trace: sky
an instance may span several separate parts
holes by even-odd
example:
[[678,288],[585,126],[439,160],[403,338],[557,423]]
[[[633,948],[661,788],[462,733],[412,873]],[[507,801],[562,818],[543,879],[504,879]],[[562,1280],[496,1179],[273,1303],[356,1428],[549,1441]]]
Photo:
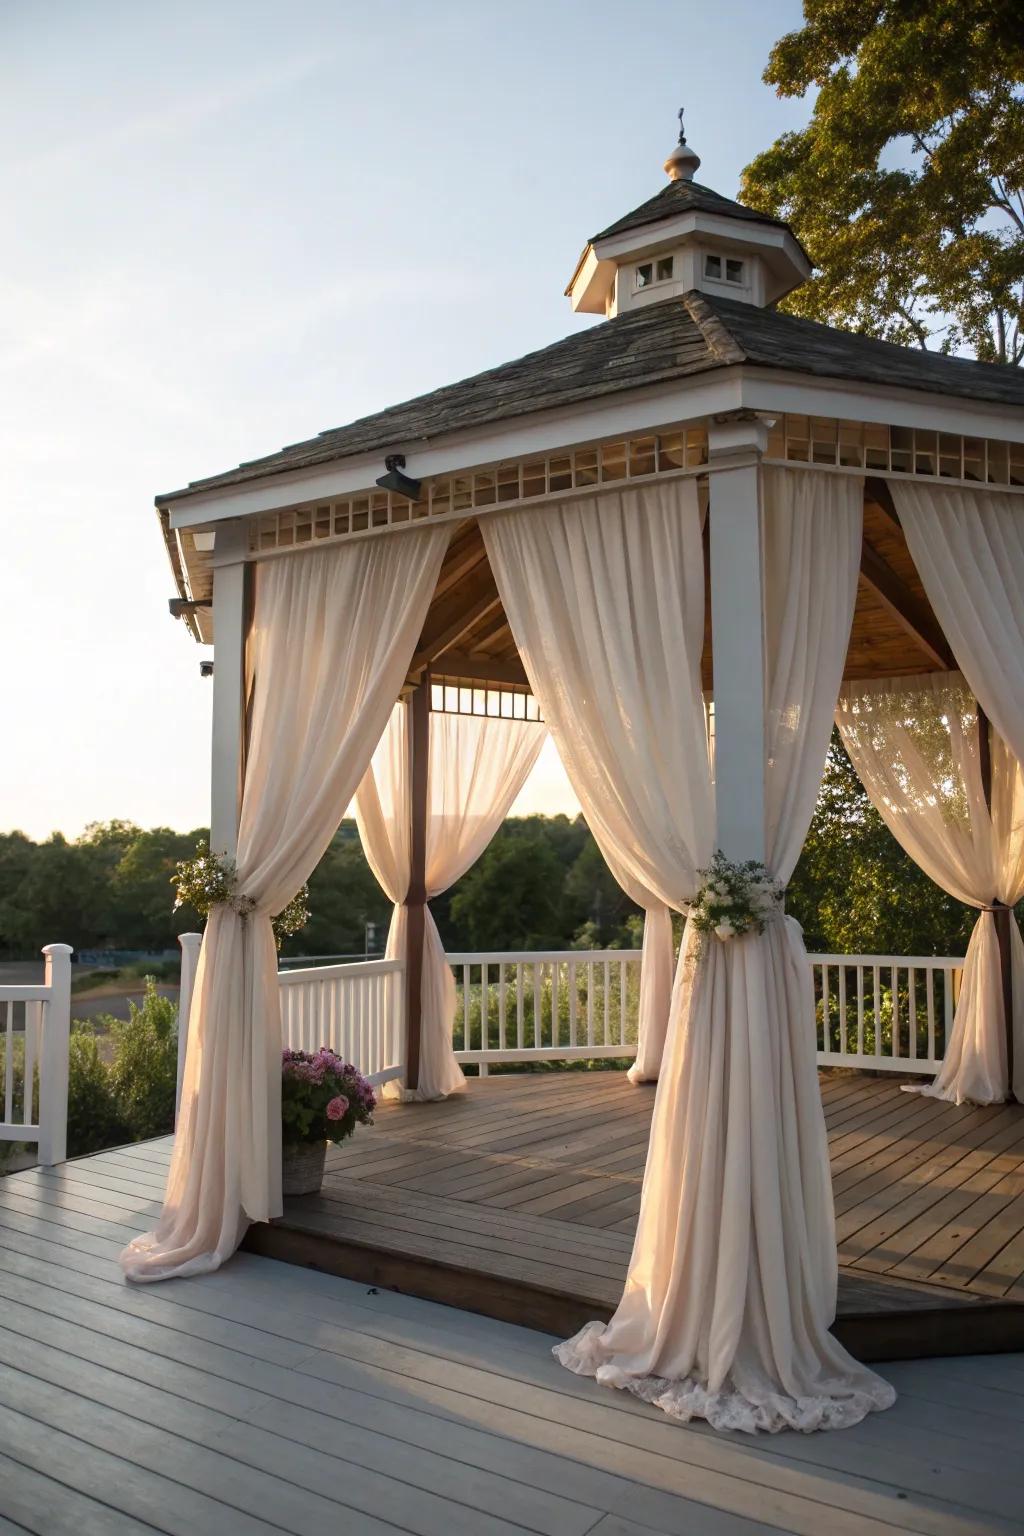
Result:
[[[726,8],[680,0],[378,0],[370,6],[343,0],[174,0],[0,0],[0,559],[4,729],[0,730],[0,829],[77,836],[87,823],[115,818],[188,829],[208,821],[210,684],[199,679],[200,650],[166,609],[174,590],[153,507],[154,495],[525,353],[580,328],[562,292],[588,235],[658,191],[684,102],[688,142],[702,155],[701,182],[734,196],[742,166],[781,133],[806,122],[808,104],[779,101],[760,79],[772,42],[801,23],[796,0],[735,0]],[[574,813],[577,804],[550,749],[513,810]]]

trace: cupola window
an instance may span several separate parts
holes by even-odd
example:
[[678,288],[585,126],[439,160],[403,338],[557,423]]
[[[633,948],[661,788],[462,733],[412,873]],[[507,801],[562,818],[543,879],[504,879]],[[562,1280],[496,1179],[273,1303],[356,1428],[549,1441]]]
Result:
[[672,256],[659,258],[654,262],[647,262],[638,265],[635,270],[635,289],[640,290],[645,289],[657,283],[672,281],[674,269],[674,260]]
[[709,278],[735,284],[743,284],[745,280],[744,271],[744,262],[737,258],[724,258],[718,255],[707,254],[705,258],[704,267],[704,275]]

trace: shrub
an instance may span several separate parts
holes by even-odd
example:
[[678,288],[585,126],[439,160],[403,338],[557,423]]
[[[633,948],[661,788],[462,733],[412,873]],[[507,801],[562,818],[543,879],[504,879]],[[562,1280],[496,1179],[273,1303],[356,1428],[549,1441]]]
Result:
[[154,978],[147,975],[145,996],[142,1006],[129,1002],[130,1018],[126,1021],[104,1018],[116,1051],[109,1071],[110,1083],[120,1116],[131,1139],[141,1140],[167,1133],[173,1128],[177,1069],[177,1009],[173,1000],[159,996]]
[[109,1070],[101,1056],[97,1039],[91,1024],[77,1021],[73,1024],[69,1044],[68,1153],[72,1157],[103,1149],[129,1139],[129,1134],[120,1113]]

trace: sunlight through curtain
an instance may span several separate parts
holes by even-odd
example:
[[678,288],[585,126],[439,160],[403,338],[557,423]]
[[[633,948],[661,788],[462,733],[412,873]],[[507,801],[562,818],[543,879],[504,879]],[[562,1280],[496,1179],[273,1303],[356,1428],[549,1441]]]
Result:
[[[991,809],[986,800],[980,761],[977,704],[961,673],[940,673],[888,681],[850,684],[843,688],[836,717],[843,743],[872,802],[894,837],[929,877],[954,898],[981,910],[967,952],[951,1038],[947,1040],[942,1068],[931,1085],[907,1089],[956,1102],[984,1104],[1004,1101],[1009,1090],[1005,1014],[998,936],[991,904],[998,901],[1012,908],[1024,895],[1024,774],[1001,738],[991,732]],[[1018,1098],[1024,1093],[1024,943],[1014,917],[1010,922],[1014,988],[1015,1086]]]
[[[425,879],[428,902],[457,881],[482,854],[503,821],[536,762],[546,735],[545,725],[535,721],[432,711],[430,715]],[[403,905],[411,877],[411,793],[406,704],[398,704],[356,795],[356,818],[367,859],[386,895],[395,903],[386,952],[389,958],[405,958],[407,941],[407,908]],[[456,1003],[456,987],[434,919],[427,905],[423,955],[420,1071],[417,1089],[411,1091],[399,1083],[385,1085],[384,1096],[423,1100],[438,1099],[465,1087],[465,1079],[452,1051],[452,1032]]]
[[670,910],[685,911],[713,851],[713,797],[700,669],[704,632],[704,572],[700,508],[696,480],[566,501],[521,513],[489,516],[480,523],[489,559],[527,675],[590,828],[613,875],[632,900],[646,910],[637,1058],[630,1075],[634,1081],[657,1078],[668,1021],[674,961]]

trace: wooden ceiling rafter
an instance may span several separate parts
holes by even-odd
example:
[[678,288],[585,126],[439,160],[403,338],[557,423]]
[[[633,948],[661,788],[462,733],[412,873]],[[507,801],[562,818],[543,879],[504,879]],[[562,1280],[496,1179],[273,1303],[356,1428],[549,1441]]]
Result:
[[[861,577],[881,604],[933,666],[943,670],[956,670],[956,664],[952,651],[926,596],[917,594],[869,540],[865,534],[862,541],[860,567]],[[882,511],[902,534],[890,489],[884,481],[869,479],[865,485],[865,497]]]

